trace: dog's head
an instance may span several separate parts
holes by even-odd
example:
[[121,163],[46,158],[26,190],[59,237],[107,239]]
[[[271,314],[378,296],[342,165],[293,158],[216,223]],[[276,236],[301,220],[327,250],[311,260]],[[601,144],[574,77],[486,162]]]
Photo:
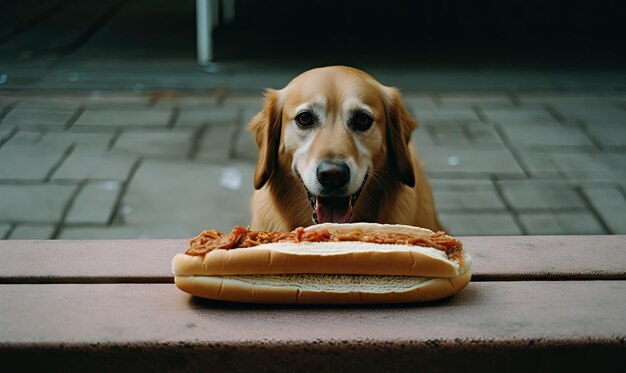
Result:
[[281,90],[267,90],[264,109],[254,117],[249,126],[255,137],[259,152],[258,163],[254,180],[255,188],[259,189],[272,180],[284,183],[283,175],[291,173],[301,181],[313,209],[313,219],[317,222],[349,222],[352,210],[372,171],[384,170],[386,175],[411,187],[415,186],[415,177],[409,150],[410,133],[416,128],[416,123],[403,104],[396,89],[384,86],[369,75],[357,69],[337,66],[310,70],[298,76]]

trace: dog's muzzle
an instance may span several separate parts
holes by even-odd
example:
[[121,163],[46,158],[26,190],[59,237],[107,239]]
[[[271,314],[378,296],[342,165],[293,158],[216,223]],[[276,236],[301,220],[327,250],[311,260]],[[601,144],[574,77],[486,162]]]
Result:
[[327,223],[349,223],[352,216],[352,210],[362,191],[367,177],[365,177],[362,184],[355,194],[344,196],[319,196],[313,195],[305,186],[309,201],[313,210],[312,217],[314,224]]

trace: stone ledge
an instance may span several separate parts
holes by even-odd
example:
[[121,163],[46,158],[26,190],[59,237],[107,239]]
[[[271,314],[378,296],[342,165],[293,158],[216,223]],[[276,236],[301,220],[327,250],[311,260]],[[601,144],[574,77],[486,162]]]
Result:
[[3,314],[14,316],[0,318],[0,357],[6,366],[16,365],[21,370],[41,366],[77,370],[88,364],[109,369],[136,367],[138,371],[153,370],[198,370],[202,368],[220,371],[299,370],[312,371],[403,371],[410,366],[410,370],[445,371],[491,371],[496,367],[506,371],[552,371],[590,369],[621,362],[626,338],[626,317],[622,311],[626,296],[626,281],[475,282],[450,299],[423,305],[319,306],[278,306],[246,305],[207,301],[191,297],[169,284],[91,284],[3,285],[0,289]]
[[[171,260],[176,254],[184,252],[188,244],[187,238],[158,240],[50,240],[44,241],[22,240],[0,240],[0,283],[32,283],[34,277],[37,282],[52,283],[63,281],[77,283],[160,282],[172,282]],[[583,279],[587,280],[626,279],[626,269],[623,265],[626,261],[626,236],[503,236],[459,237],[468,253],[473,257],[472,268],[474,280],[492,279],[533,280]]]

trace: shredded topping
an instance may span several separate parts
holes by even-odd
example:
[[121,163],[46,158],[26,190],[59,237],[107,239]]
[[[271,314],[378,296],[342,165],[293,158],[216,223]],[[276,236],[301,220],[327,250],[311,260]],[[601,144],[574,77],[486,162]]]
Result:
[[190,240],[190,244],[186,252],[187,255],[203,255],[212,250],[226,250],[252,247],[268,243],[289,242],[295,243],[302,242],[337,242],[344,241],[407,245],[429,247],[443,251],[451,258],[462,261],[462,243],[441,231],[434,233],[428,237],[422,237],[415,235],[403,233],[377,232],[365,232],[359,229],[347,232],[330,232],[325,229],[305,231],[301,226],[290,232],[275,232],[251,231],[240,226],[235,226],[229,235],[215,230],[206,230]]

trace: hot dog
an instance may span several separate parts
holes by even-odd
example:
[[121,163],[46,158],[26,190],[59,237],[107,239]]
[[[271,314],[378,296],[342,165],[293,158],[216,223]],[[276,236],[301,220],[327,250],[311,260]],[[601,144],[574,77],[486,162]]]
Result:
[[236,226],[229,235],[213,230],[207,230],[191,240],[186,252],[173,257],[172,267],[177,287],[190,294],[216,300],[261,303],[388,303],[430,301],[451,296],[465,287],[471,279],[471,258],[463,249],[461,242],[443,232],[434,232],[427,229],[403,225],[364,223],[342,224],[325,223],[297,229],[292,232],[255,232]]

